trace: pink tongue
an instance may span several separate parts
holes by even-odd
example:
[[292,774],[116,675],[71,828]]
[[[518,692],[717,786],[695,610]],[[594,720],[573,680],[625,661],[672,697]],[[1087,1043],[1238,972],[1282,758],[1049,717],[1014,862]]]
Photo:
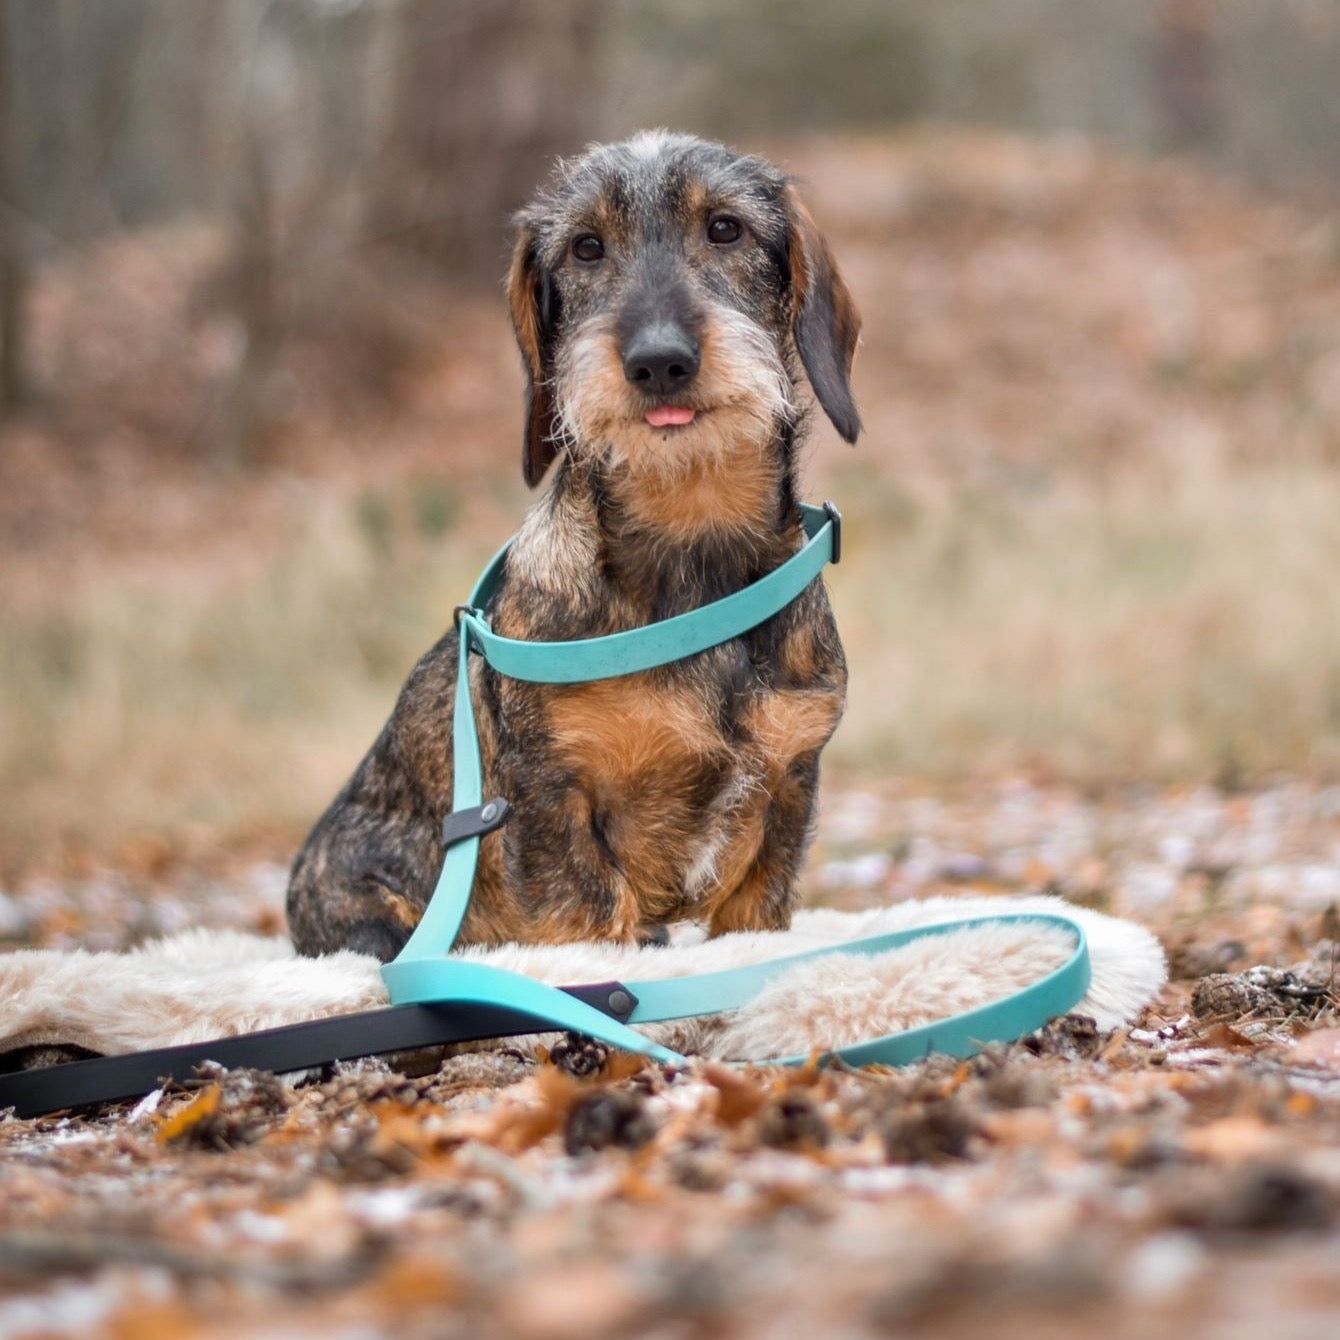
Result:
[[644,417],[646,422],[653,427],[683,426],[692,422],[696,416],[696,410],[690,407],[664,406],[647,411]]

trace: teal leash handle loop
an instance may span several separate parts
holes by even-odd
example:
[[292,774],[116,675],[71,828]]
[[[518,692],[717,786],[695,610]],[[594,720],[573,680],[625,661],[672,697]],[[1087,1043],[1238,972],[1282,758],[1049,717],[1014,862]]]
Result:
[[[498,672],[533,682],[578,683],[636,673],[707,650],[762,623],[794,600],[840,553],[840,515],[831,503],[822,509],[801,505],[806,544],[790,560],[743,590],[685,614],[628,632],[569,642],[523,642],[493,633],[484,612],[502,576],[509,545],[498,552],[477,582],[467,606],[458,606],[452,615],[458,634],[458,672],[453,714],[453,815],[479,807],[482,796],[482,763],[470,689],[471,649],[477,649]],[[1008,997],[928,1025],[834,1049],[830,1054],[852,1065],[903,1065],[936,1051],[966,1057],[987,1043],[1017,1039],[1074,1008],[1088,991],[1092,971],[1084,928],[1066,917],[1030,913],[972,918],[912,928],[719,972],[626,984],[639,1001],[629,1022],[646,1023],[739,1009],[790,967],[829,956],[885,953],[919,939],[994,924],[1040,923],[1062,927],[1075,935],[1075,950],[1064,965]],[[448,956],[468,909],[482,837],[470,824],[460,828],[469,835],[453,839],[448,824],[443,865],[422,919],[396,959],[381,969],[393,1005],[457,1002],[502,1006],[527,1013],[545,1026],[574,1030],[667,1064],[683,1064],[686,1059],[561,990],[519,974]],[[809,1056],[790,1056],[759,1063],[797,1066]]]
[[[965,1058],[990,1043],[1012,1041],[1036,1031],[1053,1018],[1069,1012],[1083,999],[1091,984],[1091,964],[1084,928],[1068,917],[1042,913],[991,915],[941,922],[865,938],[726,971],[696,977],[626,984],[639,1001],[629,1022],[641,1022],[739,1008],[794,965],[840,956],[884,954],[919,940],[995,925],[1042,924],[1066,930],[1076,938],[1073,952],[1063,964],[1035,982],[999,1000],[918,1027],[831,1049],[828,1053],[853,1066],[910,1064],[934,1052]],[[758,1058],[756,1063],[789,1066],[804,1064],[810,1059],[808,1053],[782,1057]],[[687,991],[702,984],[707,998],[688,1009]]]
[[[856,1067],[871,1065],[902,1066],[936,1053],[967,1058],[991,1043],[1016,1041],[1077,1006],[1089,989],[1092,968],[1084,929],[1070,918],[1043,912],[981,916],[929,924],[716,972],[686,977],[630,981],[624,985],[639,1000],[628,1022],[644,1024],[733,1011],[751,1002],[763,989],[799,964],[855,955],[873,956],[893,951],[919,940],[997,925],[1037,924],[1067,930],[1076,942],[1067,961],[1037,981],[998,1000],[921,1026],[829,1049],[822,1054]],[[502,1005],[525,1012],[555,1028],[580,1031],[607,1044],[648,1056],[663,1064],[685,1064],[687,1059],[558,989],[522,975],[457,958],[388,963],[381,971],[396,1003],[446,1001]],[[810,1053],[747,1059],[753,1064],[795,1067],[810,1062]]]

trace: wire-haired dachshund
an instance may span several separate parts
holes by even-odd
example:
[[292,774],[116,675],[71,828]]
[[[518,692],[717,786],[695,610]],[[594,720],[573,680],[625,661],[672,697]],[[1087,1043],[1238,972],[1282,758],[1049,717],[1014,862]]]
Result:
[[[557,640],[612,634],[682,613],[738,590],[775,568],[803,545],[795,462],[806,419],[799,398],[800,369],[839,435],[854,443],[861,426],[849,383],[860,320],[829,250],[787,176],[767,162],[694,137],[658,132],[591,149],[559,169],[521,214],[507,292],[528,382],[522,470],[532,487],[554,466],[549,489],[525,517],[488,613],[495,631],[513,638]],[[819,756],[843,710],[847,668],[823,583],[816,579],[792,605],[744,635],[659,669],[577,685],[536,684],[503,677],[478,657],[471,663],[486,792],[512,802],[508,826],[484,838],[462,942],[631,940],[677,918],[702,920],[711,933],[786,928],[796,899],[796,874],[813,829]],[[451,631],[414,668],[381,735],[309,837],[293,868],[287,904],[292,938],[304,955],[349,948],[392,959],[421,917],[443,861],[442,823],[452,800],[451,724],[458,636]]]

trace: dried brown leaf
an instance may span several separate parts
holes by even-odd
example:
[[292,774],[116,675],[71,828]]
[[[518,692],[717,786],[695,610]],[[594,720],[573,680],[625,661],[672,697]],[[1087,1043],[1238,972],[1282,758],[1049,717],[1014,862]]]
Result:
[[747,1072],[741,1072],[721,1063],[711,1062],[703,1066],[702,1075],[717,1091],[716,1118],[721,1124],[729,1128],[736,1127],[759,1111],[768,1099],[768,1092],[759,1081]]
[[1321,1028],[1305,1034],[1293,1044],[1291,1058],[1295,1063],[1327,1068],[1340,1067],[1340,1028]]
[[155,1138],[160,1144],[170,1144],[190,1135],[203,1123],[215,1117],[219,1111],[221,1099],[221,1086],[213,1083],[201,1089],[190,1102],[162,1120],[156,1129]]
[[381,1300],[392,1315],[408,1309],[455,1306],[463,1295],[463,1282],[455,1267],[438,1256],[419,1250],[412,1250],[394,1257],[373,1281],[370,1290],[373,1300]]
[[1232,1051],[1255,1050],[1262,1044],[1251,1038],[1229,1024],[1221,1022],[1213,1025],[1205,1032],[1204,1039],[1206,1045]]
[[551,1065],[545,1065],[535,1077],[536,1101],[514,1102],[501,1106],[486,1141],[509,1153],[519,1153],[534,1146],[551,1134],[562,1129],[573,1106],[582,1094],[589,1091],[588,1087]]

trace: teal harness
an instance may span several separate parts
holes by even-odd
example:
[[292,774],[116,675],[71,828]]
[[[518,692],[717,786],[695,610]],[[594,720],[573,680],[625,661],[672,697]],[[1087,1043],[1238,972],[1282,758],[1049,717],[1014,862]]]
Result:
[[[687,613],[624,633],[568,642],[526,642],[494,633],[485,612],[504,570],[508,546],[494,557],[476,584],[468,605],[458,608],[459,661],[453,723],[454,773],[453,811],[444,825],[446,858],[425,915],[398,957],[381,969],[393,1006],[454,1002],[507,1007],[563,1030],[573,1030],[666,1064],[683,1064],[686,1058],[649,1040],[630,1026],[738,1009],[791,966],[835,954],[877,955],[924,938],[981,926],[1027,923],[1062,927],[1074,936],[1074,952],[1062,966],[1007,997],[927,1025],[833,1049],[829,1053],[854,1066],[908,1064],[934,1052],[968,1057],[989,1043],[1017,1040],[1074,1008],[1087,992],[1092,972],[1084,930],[1069,918],[1044,914],[984,916],[930,924],[714,973],[613,984],[603,1010],[562,990],[522,975],[449,955],[467,911],[482,837],[504,823],[509,808],[503,799],[483,803],[482,763],[470,689],[469,656],[475,650],[500,674],[531,682],[569,684],[625,676],[689,657],[741,635],[780,612],[840,557],[841,517],[831,503],[822,508],[802,506],[806,543],[791,559],[747,588]],[[797,1065],[809,1056],[748,1058],[763,1064]]]

